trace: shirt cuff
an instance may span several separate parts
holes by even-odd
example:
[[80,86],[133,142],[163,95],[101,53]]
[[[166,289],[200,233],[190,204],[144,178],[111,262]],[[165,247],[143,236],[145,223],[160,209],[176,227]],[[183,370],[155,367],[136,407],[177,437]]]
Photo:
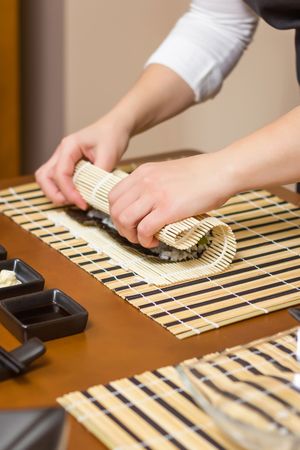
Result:
[[169,68],[179,75],[191,88],[194,92],[196,102],[202,102],[215,96],[222,87],[223,77],[222,73],[215,59],[208,54],[197,45],[181,36],[176,36],[172,35],[167,37],[157,50],[149,58],[144,67],[146,67],[152,64],[160,64]]

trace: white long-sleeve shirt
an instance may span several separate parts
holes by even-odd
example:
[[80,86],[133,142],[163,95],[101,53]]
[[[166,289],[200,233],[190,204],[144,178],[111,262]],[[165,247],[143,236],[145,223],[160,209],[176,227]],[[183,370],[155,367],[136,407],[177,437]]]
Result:
[[242,55],[252,38],[257,24],[257,15],[241,0],[192,0],[189,11],[183,15],[160,46],[151,56],[145,66],[152,64],[161,64],[170,68],[189,84],[195,94],[195,101],[201,102],[214,96],[220,89],[225,78],[231,71]]

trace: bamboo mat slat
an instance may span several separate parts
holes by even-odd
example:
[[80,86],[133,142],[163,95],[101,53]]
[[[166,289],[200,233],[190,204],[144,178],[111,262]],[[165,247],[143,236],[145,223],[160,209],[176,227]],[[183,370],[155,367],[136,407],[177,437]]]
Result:
[[[175,367],[169,366],[149,372],[115,381],[108,384],[95,386],[81,392],[72,392],[61,397],[56,400],[84,426],[109,448],[121,450],[148,449],[162,450],[169,449],[178,449],[237,450],[242,449],[222,432],[213,418],[196,405]],[[229,406],[234,415],[236,407],[239,420],[244,420],[261,430],[273,432],[275,425],[280,425],[282,431],[286,427],[290,432],[299,433],[300,413],[300,389],[298,378],[300,365],[296,357],[299,351],[297,341],[297,330],[293,329],[277,335],[234,348],[199,359],[184,361],[180,366],[183,371],[190,370],[199,386],[212,396],[225,398],[224,409]]]
[[228,270],[214,276],[191,279],[183,282],[170,282],[166,285],[151,284],[134,270],[134,265],[125,267],[117,260],[106,254],[103,250],[91,245],[79,235],[75,235],[68,229],[48,219],[63,211],[50,203],[35,183],[25,185],[0,191],[0,211],[22,227],[61,253],[78,266],[96,278],[119,296],[164,327],[178,338],[183,339],[218,327],[294,305],[299,303],[300,277],[299,263],[300,259],[300,208],[281,199],[263,190],[253,191],[238,195],[229,200],[222,208],[211,214],[229,225],[234,231],[237,242],[237,255]]

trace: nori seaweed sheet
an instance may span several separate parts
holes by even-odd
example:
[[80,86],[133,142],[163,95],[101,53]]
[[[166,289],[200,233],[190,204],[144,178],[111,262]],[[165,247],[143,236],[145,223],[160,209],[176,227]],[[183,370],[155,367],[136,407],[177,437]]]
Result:
[[[187,251],[185,251],[185,257],[176,260],[166,257],[162,258],[158,252],[154,253],[152,249],[148,249],[138,244],[134,244],[129,241],[118,233],[118,232],[113,226],[109,226],[107,222],[111,222],[110,216],[98,210],[90,209],[83,211],[76,207],[72,206],[65,209],[65,212],[74,220],[85,226],[95,226],[107,232],[111,237],[122,245],[133,249],[146,256],[151,257],[157,260],[166,262],[186,261],[195,258],[196,249],[189,255]],[[165,244],[161,243],[159,247],[161,253],[171,251],[180,254],[181,251],[173,248]],[[196,257],[200,257],[204,249],[199,248],[199,252]],[[205,247],[208,243],[206,238],[206,243],[198,242]]]

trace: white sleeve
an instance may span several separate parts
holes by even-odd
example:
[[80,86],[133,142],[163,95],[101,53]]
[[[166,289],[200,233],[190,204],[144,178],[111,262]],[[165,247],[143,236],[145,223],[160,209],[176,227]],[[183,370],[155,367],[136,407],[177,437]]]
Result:
[[193,0],[187,13],[182,16],[165,40],[147,61],[146,66],[153,64],[161,64],[170,68],[186,81],[193,90],[197,102],[203,101],[214,96],[220,90],[223,81],[238,61],[252,38],[257,24],[257,15],[241,0]]

